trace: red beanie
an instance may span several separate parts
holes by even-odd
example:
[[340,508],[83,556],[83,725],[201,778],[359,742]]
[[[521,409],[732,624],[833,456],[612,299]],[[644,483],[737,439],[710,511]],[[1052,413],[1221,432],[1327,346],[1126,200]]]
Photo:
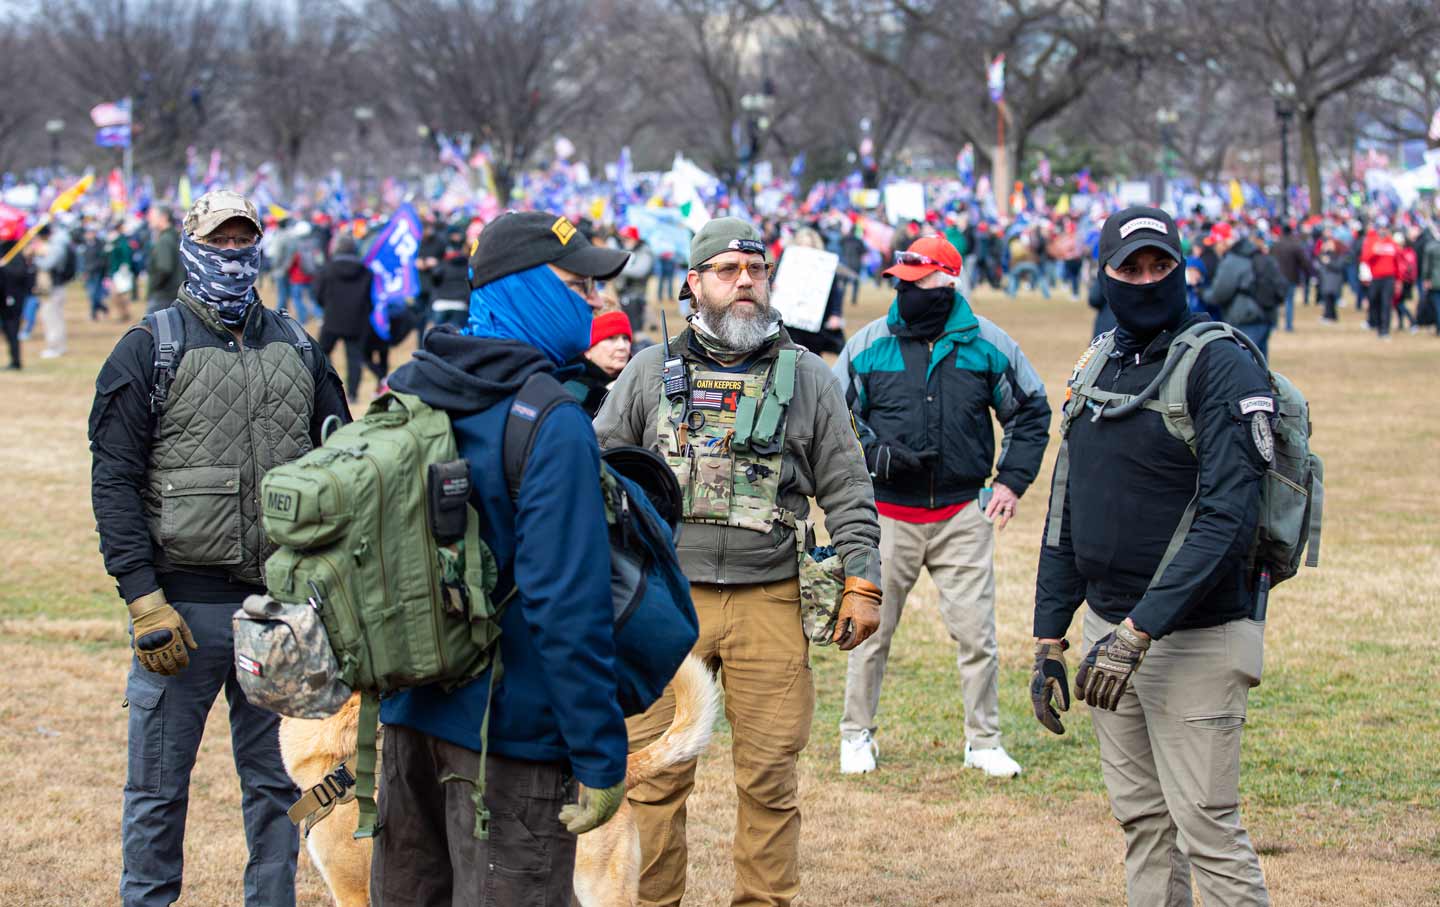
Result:
[[628,317],[623,311],[608,311],[593,318],[590,344],[592,347],[604,340],[616,335],[622,334],[629,338],[633,338],[631,327]]

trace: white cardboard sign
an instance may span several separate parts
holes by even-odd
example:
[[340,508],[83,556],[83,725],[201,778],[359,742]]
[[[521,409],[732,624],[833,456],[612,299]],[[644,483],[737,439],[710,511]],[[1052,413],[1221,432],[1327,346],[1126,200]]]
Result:
[[771,303],[787,326],[807,331],[817,331],[821,329],[838,263],[838,256],[834,253],[802,246],[791,246],[785,250],[781,258],[771,296]]

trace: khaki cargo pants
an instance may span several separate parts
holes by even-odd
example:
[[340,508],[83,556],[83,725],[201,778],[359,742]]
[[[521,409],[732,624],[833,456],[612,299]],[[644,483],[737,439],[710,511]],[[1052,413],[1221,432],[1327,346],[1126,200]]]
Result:
[[[1248,907],[1270,903],[1257,856],[1241,821],[1238,807],[1241,735],[1246,715],[1248,690],[1261,682],[1264,624],[1245,619],[1214,627],[1176,631],[1153,643],[1116,711],[1090,710],[1100,747],[1102,770],[1114,814],[1125,832],[1128,903],[1134,907],[1189,907],[1192,903],[1191,886],[1192,869],[1205,904]],[[1092,612],[1085,613],[1083,654],[1115,627]]]
[[844,709],[840,727],[842,738],[852,739],[867,729],[874,734],[881,691],[892,639],[909,595],[923,567],[928,568],[938,590],[940,615],[957,649],[957,664],[965,715],[964,730],[967,742],[976,749],[1000,746],[998,691],[998,649],[996,639],[993,553],[995,529],[977,502],[972,502],[948,520],[924,524],[912,524],[881,516],[881,556],[884,586],[879,630],[849,654]]
[[[732,753],[738,805],[733,846],[734,874],[733,905],[789,905],[799,891],[799,842],[801,826],[798,791],[797,757],[808,741],[814,705],[814,688],[800,616],[798,580],[792,579],[765,584],[729,586],[693,584],[692,595],[699,619],[699,638],[692,652],[713,668],[719,667],[727,717],[732,729]],[[627,792],[641,840],[640,903],[646,907],[680,904],[686,881],[686,802],[694,786],[696,760],[676,766]],[[674,697],[668,692],[650,710],[627,721],[632,752],[659,738],[674,717]]]

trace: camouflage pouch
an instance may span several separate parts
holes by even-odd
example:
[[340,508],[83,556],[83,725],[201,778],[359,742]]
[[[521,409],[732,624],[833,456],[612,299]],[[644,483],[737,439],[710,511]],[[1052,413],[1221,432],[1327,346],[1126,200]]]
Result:
[[808,526],[802,524],[795,530],[798,554],[801,616],[804,632],[811,643],[821,646],[832,644],[845,581],[843,562],[833,547],[806,548]]
[[695,458],[694,473],[688,517],[698,520],[709,520],[726,521],[730,518],[734,462],[729,455],[703,456]]
[[741,454],[735,456],[733,484],[734,490],[730,523],[738,527],[764,533],[770,532],[773,523],[780,479],[780,456],[761,457]]
[[313,719],[329,717],[337,712],[351,696],[352,691],[340,677],[340,669],[318,611],[309,604],[285,605],[267,596],[251,595],[232,616],[235,659],[239,684],[250,702],[287,717]]

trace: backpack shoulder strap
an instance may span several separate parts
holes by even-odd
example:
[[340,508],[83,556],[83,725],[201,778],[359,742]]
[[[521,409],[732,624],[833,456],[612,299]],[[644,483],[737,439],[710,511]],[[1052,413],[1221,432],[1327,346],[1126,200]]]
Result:
[[314,373],[320,364],[314,345],[302,326],[288,312],[276,311],[282,322],[288,329],[292,335],[292,342],[303,361]]
[[1113,330],[1096,336],[1091,345],[1077,362],[1067,383],[1066,398],[1061,410],[1060,436],[1061,442],[1054,469],[1044,543],[1048,547],[1057,547],[1060,542],[1064,503],[1068,484],[1068,430],[1075,417],[1085,405],[1114,346]]
[[168,400],[169,391],[178,370],[179,362],[183,354],[185,335],[183,317],[176,307],[172,305],[144,316],[140,326],[151,334],[154,341],[153,375],[150,396],[150,411],[158,430],[158,418]]
[[1237,330],[1227,323],[1211,321],[1201,323],[1180,334],[1172,343],[1171,354],[1178,357],[1175,366],[1160,388],[1155,401],[1145,405],[1160,414],[1168,432],[1196,452],[1197,434],[1189,407],[1187,393],[1189,376],[1203,348],[1215,341],[1226,339],[1236,340]]
[[512,501],[517,501],[527,461],[544,417],[559,404],[575,401],[573,397],[551,374],[542,372],[530,376],[513,399],[506,420],[502,445],[502,462]]

